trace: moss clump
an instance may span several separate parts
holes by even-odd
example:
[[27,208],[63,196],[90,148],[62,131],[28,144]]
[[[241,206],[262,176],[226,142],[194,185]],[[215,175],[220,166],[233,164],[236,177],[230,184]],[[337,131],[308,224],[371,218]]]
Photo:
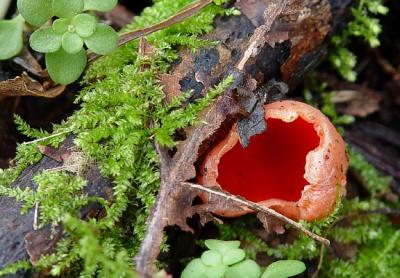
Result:
[[[211,4],[194,17],[152,34],[146,38],[156,49],[151,57],[138,56],[138,41],[133,41],[122,47],[109,56],[96,61],[88,70],[83,80],[84,88],[78,95],[77,100],[81,105],[81,109],[77,111],[65,122],[55,127],[54,132],[57,136],[46,137],[45,133],[30,128],[21,119],[17,118],[21,131],[30,136],[41,139],[40,143],[55,146],[63,140],[68,133],[74,134],[77,147],[87,156],[96,161],[102,175],[113,181],[113,200],[109,201],[98,198],[94,200],[81,194],[86,182],[82,178],[63,171],[54,172],[46,171],[37,174],[34,179],[39,186],[38,192],[9,187],[10,183],[16,178],[25,167],[38,161],[41,157],[36,143],[19,146],[16,169],[0,171],[0,194],[24,201],[26,210],[38,204],[40,208],[40,225],[62,223],[67,233],[58,245],[56,254],[43,257],[39,262],[37,269],[50,267],[52,275],[58,275],[66,269],[82,269],[81,276],[118,277],[134,277],[133,258],[145,233],[145,221],[155,200],[160,181],[158,165],[159,161],[153,146],[153,139],[157,140],[159,144],[169,147],[176,145],[173,136],[176,129],[195,124],[198,113],[208,105],[229,86],[232,80],[229,76],[215,88],[210,90],[206,97],[192,104],[183,106],[186,95],[174,100],[170,105],[165,105],[162,88],[157,79],[157,75],[168,71],[170,63],[178,57],[177,48],[184,47],[195,49],[217,43],[200,39],[199,35],[212,31],[214,18],[227,12],[222,6]],[[144,10],[142,15],[135,18],[135,22],[128,26],[124,31],[136,29],[155,23],[172,15],[192,1],[189,0],[159,0],[151,7]],[[78,217],[80,207],[92,201],[100,202],[106,210],[106,216],[99,220],[92,219],[88,222],[81,221]]]
[[341,35],[334,36],[332,39],[332,43],[334,48],[331,52],[329,58],[332,65],[336,68],[343,78],[349,81],[355,81],[357,76],[354,68],[357,62],[357,56],[347,48],[352,37],[360,37],[366,41],[371,47],[377,47],[380,43],[378,37],[381,32],[381,26],[377,16],[386,14],[388,10],[383,4],[383,0],[356,0],[351,10],[351,12],[353,17],[350,23],[346,26]]

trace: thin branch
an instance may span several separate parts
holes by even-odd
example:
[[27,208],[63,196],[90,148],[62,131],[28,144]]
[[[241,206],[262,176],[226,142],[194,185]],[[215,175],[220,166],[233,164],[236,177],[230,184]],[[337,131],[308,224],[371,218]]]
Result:
[[371,210],[359,211],[346,215],[337,219],[333,222],[331,226],[334,226],[340,223],[345,220],[357,217],[366,216],[373,214],[392,215],[400,215],[400,209],[388,208],[381,208],[379,209]]
[[37,202],[36,201],[34,213],[33,229],[34,230],[36,231],[38,229],[39,215],[39,203]]
[[319,273],[322,268],[323,261],[324,259],[325,245],[321,245],[318,264],[316,271],[312,274],[311,278],[317,278]]
[[[121,46],[129,42],[138,38],[143,37],[155,32],[166,28],[174,24],[181,22],[190,17],[194,15],[202,9],[214,1],[212,0],[199,0],[195,2],[188,5],[183,9],[177,13],[167,19],[155,24],[145,28],[124,33],[120,35],[118,45]],[[91,62],[100,57],[100,55],[95,54],[89,51],[88,56],[88,61]]]
[[234,202],[238,204],[243,205],[255,211],[262,212],[275,217],[280,220],[288,224],[289,224],[298,229],[308,236],[321,243],[328,246],[331,242],[329,240],[318,235],[314,233],[307,229],[299,223],[279,213],[272,209],[258,205],[258,204],[241,198],[237,196],[228,193],[217,191],[199,184],[195,184],[187,182],[183,182],[182,185],[190,186],[191,187],[205,192],[223,197]]
[[64,134],[66,134],[72,131],[64,131],[62,132],[61,132],[47,136],[47,137],[40,138],[32,141],[21,143],[24,145],[34,144],[35,143],[47,140],[48,139],[60,136]]
[[213,2],[213,0],[199,0],[191,4],[190,4],[182,10],[165,20],[158,23],[142,29],[129,32],[122,34],[119,39],[119,46],[124,44],[135,39],[148,35],[152,33],[166,28],[176,23],[182,22],[184,20],[194,15],[203,8],[209,4]]

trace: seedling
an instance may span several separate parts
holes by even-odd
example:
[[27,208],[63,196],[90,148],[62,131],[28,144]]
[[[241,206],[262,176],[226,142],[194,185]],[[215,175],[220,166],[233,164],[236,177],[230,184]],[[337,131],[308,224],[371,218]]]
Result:
[[[68,84],[77,80],[85,68],[87,63],[86,48],[97,54],[104,55],[112,52],[116,49],[118,41],[118,35],[114,29],[107,25],[99,23],[96,17],[88,13],[91,11],[100,11],[104,12],[113,9],[117,3],[118,0],[18,0],[17,5],[20,16],[10,20],[0,20],[0,60],[8,59],[16,55],[22,50],[23,44],[23,28],[24,20],[29,24],[38,28],[31,36],[29,41],[31,48],[38,52],[45,53],[46,66],[50,76],[55,82],[62,84]],[[54,19],[50,25],[47,23],[52,19]]]
[[261,267],[253,260],[244,258],[246,257],[245,252],[239,248],[240,244],[240,241],[224,241],[211,239],[205,241],[205,245],[210,249],[202,253],[201,257],[193,260],[189,263],[181,274],[181,278],[201,278],[199,277],[214,278],[222,277],[229,278],[239,278],[243,277],[250,278],[284,278],[293,276],[302,273],[306,268],[303,262],[292,260],[284,260],[275,262],[268,266],[264,273],[261,276]]

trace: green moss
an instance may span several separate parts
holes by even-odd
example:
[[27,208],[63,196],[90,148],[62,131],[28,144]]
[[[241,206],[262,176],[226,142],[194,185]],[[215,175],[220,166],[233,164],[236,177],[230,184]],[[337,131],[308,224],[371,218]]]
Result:
[[[357,215],[352,220],[350,226],[336,226],[329,231],[329,236],[342,244],[356,244],[357,248],[356,254],[350,260],[336,258],[332,258],[326,254],[327,258],[325,259],[321,274],[321,277],[396,277],[400,271],[400,256],[398,252],[400,245],[399,237],[400,233],[398,229],[392,225],[387,216],[378,214],[362,214],[362,211],[351,211]],[[387,205],[374,202],[369,203],[364,203],[363,206],[367,205],[371,209],[379,207],[384,207]],[[357,199],[348,201],[348,206],[358,207],[360,202]]]
[[29,261],[27,260],[20,260],[22,261],[17,261],[17,262],[10,265],[0,270],[0,277],[2,276],[15,274],[16,273],[19,271],[28,271],[31,267],[31,265]]
[[[31,144],[20,145],[18,149],[16,169],[0,171],[0,195],[17,198],[25,203],[24,208],[29,209],[38,203],[40,214],[39,225],[62,223],[67,233],[58,245],[56,254],[43,257],[36,268],[40,269],[50,267],[52,275],[58,275],[67,268],[83,277],[133,277],[133,258],[143,238],[146,227],[145,222],[155,200],[160,181],[159,160],[153,146],[154,138],[162,145],[170,147],[177,145],[173,137],[176,130],[197,123],[197,115],[228,87],[232,80],[229,76],[217,86],[209,91],[205,98],[188,105],[181,105],[186,101],[187,93],[175,100],[169,105],[165,105],[162,87],[157,78],[158,74],[167,72],[171,63],[178,57],[178,48],[185,47],[195,50],[200,47],[217,44],[197,37],[212,30],[214,17],[228,12],[219,5],[211,4],[194,17],[147,36],[148,41],[156,48],[151,58],[138,56],[138,41],[133,41],[122,47],[109,56],[98,59],[87,71],[83,80],[84,88],[79,94],[76,101],[81,104],[81,109],[61,125],[55,126],[53,135],[31,128],[20,118],[15,117],[20,131],[29,137],[40,138],[40,142],[35,141]],[[38,161],[42,157],[37,148],[38,144],[57,146],[69,133],[75,134],[75,143],[84,154],[96,162],[103,176],[113,181],[113,200],[109,201],[98,198],[90,198],[82,194],[86,181],[65,171],[71,169],[60,169],[41,172],[34,177],[34,181],[39,185],[36,193],[28,189],[9,188],[9,184],[28,166]],[[188,4],[190,0],[162,0],[156,2],[153,7],[145,9],[141,16],[135,17],[135,21],[123,30],[127,31],[142,28],[169,17]],[[105,207],[105,217],[99,220],[92,219],[88,222],[79,220],[79,209],[90,202],[100,202]],[[146,70],[141,66],[146,64]],[[84,160],[82,164],[90,163]]]
[[337,35],[332,38],[332,42],[334,49],[330,52],[330,56],[329,58],[331,63],[346,80],[354,82],[357,76],[354,68],[357,62],[357,57],[347,48],[350,43],[350,40],[355,37],[359,37],[363,39],[372,47],[377,47],[380,43],[378,37],[381,32],[381,27],[378,16],[386,14],[388,10],[383,4],[383,0],[356,0],[351,10],[353,18],[340,35]]
[[392,181],[392,177],[386,176],[382,176],[375,167],[368,162],[366,160],[355,148],[348,147],[349,165],[351,169],[357,172],[360,176],[363,184],[370,193],[372,197],[376,197],[377,195],[382,194],[388,191],[390,187]]

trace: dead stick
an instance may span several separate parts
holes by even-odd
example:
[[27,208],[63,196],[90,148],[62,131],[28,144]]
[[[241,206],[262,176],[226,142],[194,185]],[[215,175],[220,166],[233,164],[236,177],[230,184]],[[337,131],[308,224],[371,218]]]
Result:
[[202,185],[187,182],[183,182],[182,185],[190,186],[190,187],[212,194],[226,198],[227,200],[231,200],[236,203],[243,205],[252,209],[259,212],[262,212],[275,217],[280,220],[288,224],[289,224],[298,229],[308,236],[321,243],[325,245],[329,246],[330,242],[329,240],[318,235],[314,233],[307,229],[299,223],[279,213],[272,209],[260,206],[256,203],[246,200],[231,194],[219,191],[214,190],[211,188],[206,187]]
[[319,273],[322,268],[323,261],[324,259],[325,245],[322,245],[320,249],[319,259],[317,269],[313,274],[311,277],[312,278],[317,278]]

